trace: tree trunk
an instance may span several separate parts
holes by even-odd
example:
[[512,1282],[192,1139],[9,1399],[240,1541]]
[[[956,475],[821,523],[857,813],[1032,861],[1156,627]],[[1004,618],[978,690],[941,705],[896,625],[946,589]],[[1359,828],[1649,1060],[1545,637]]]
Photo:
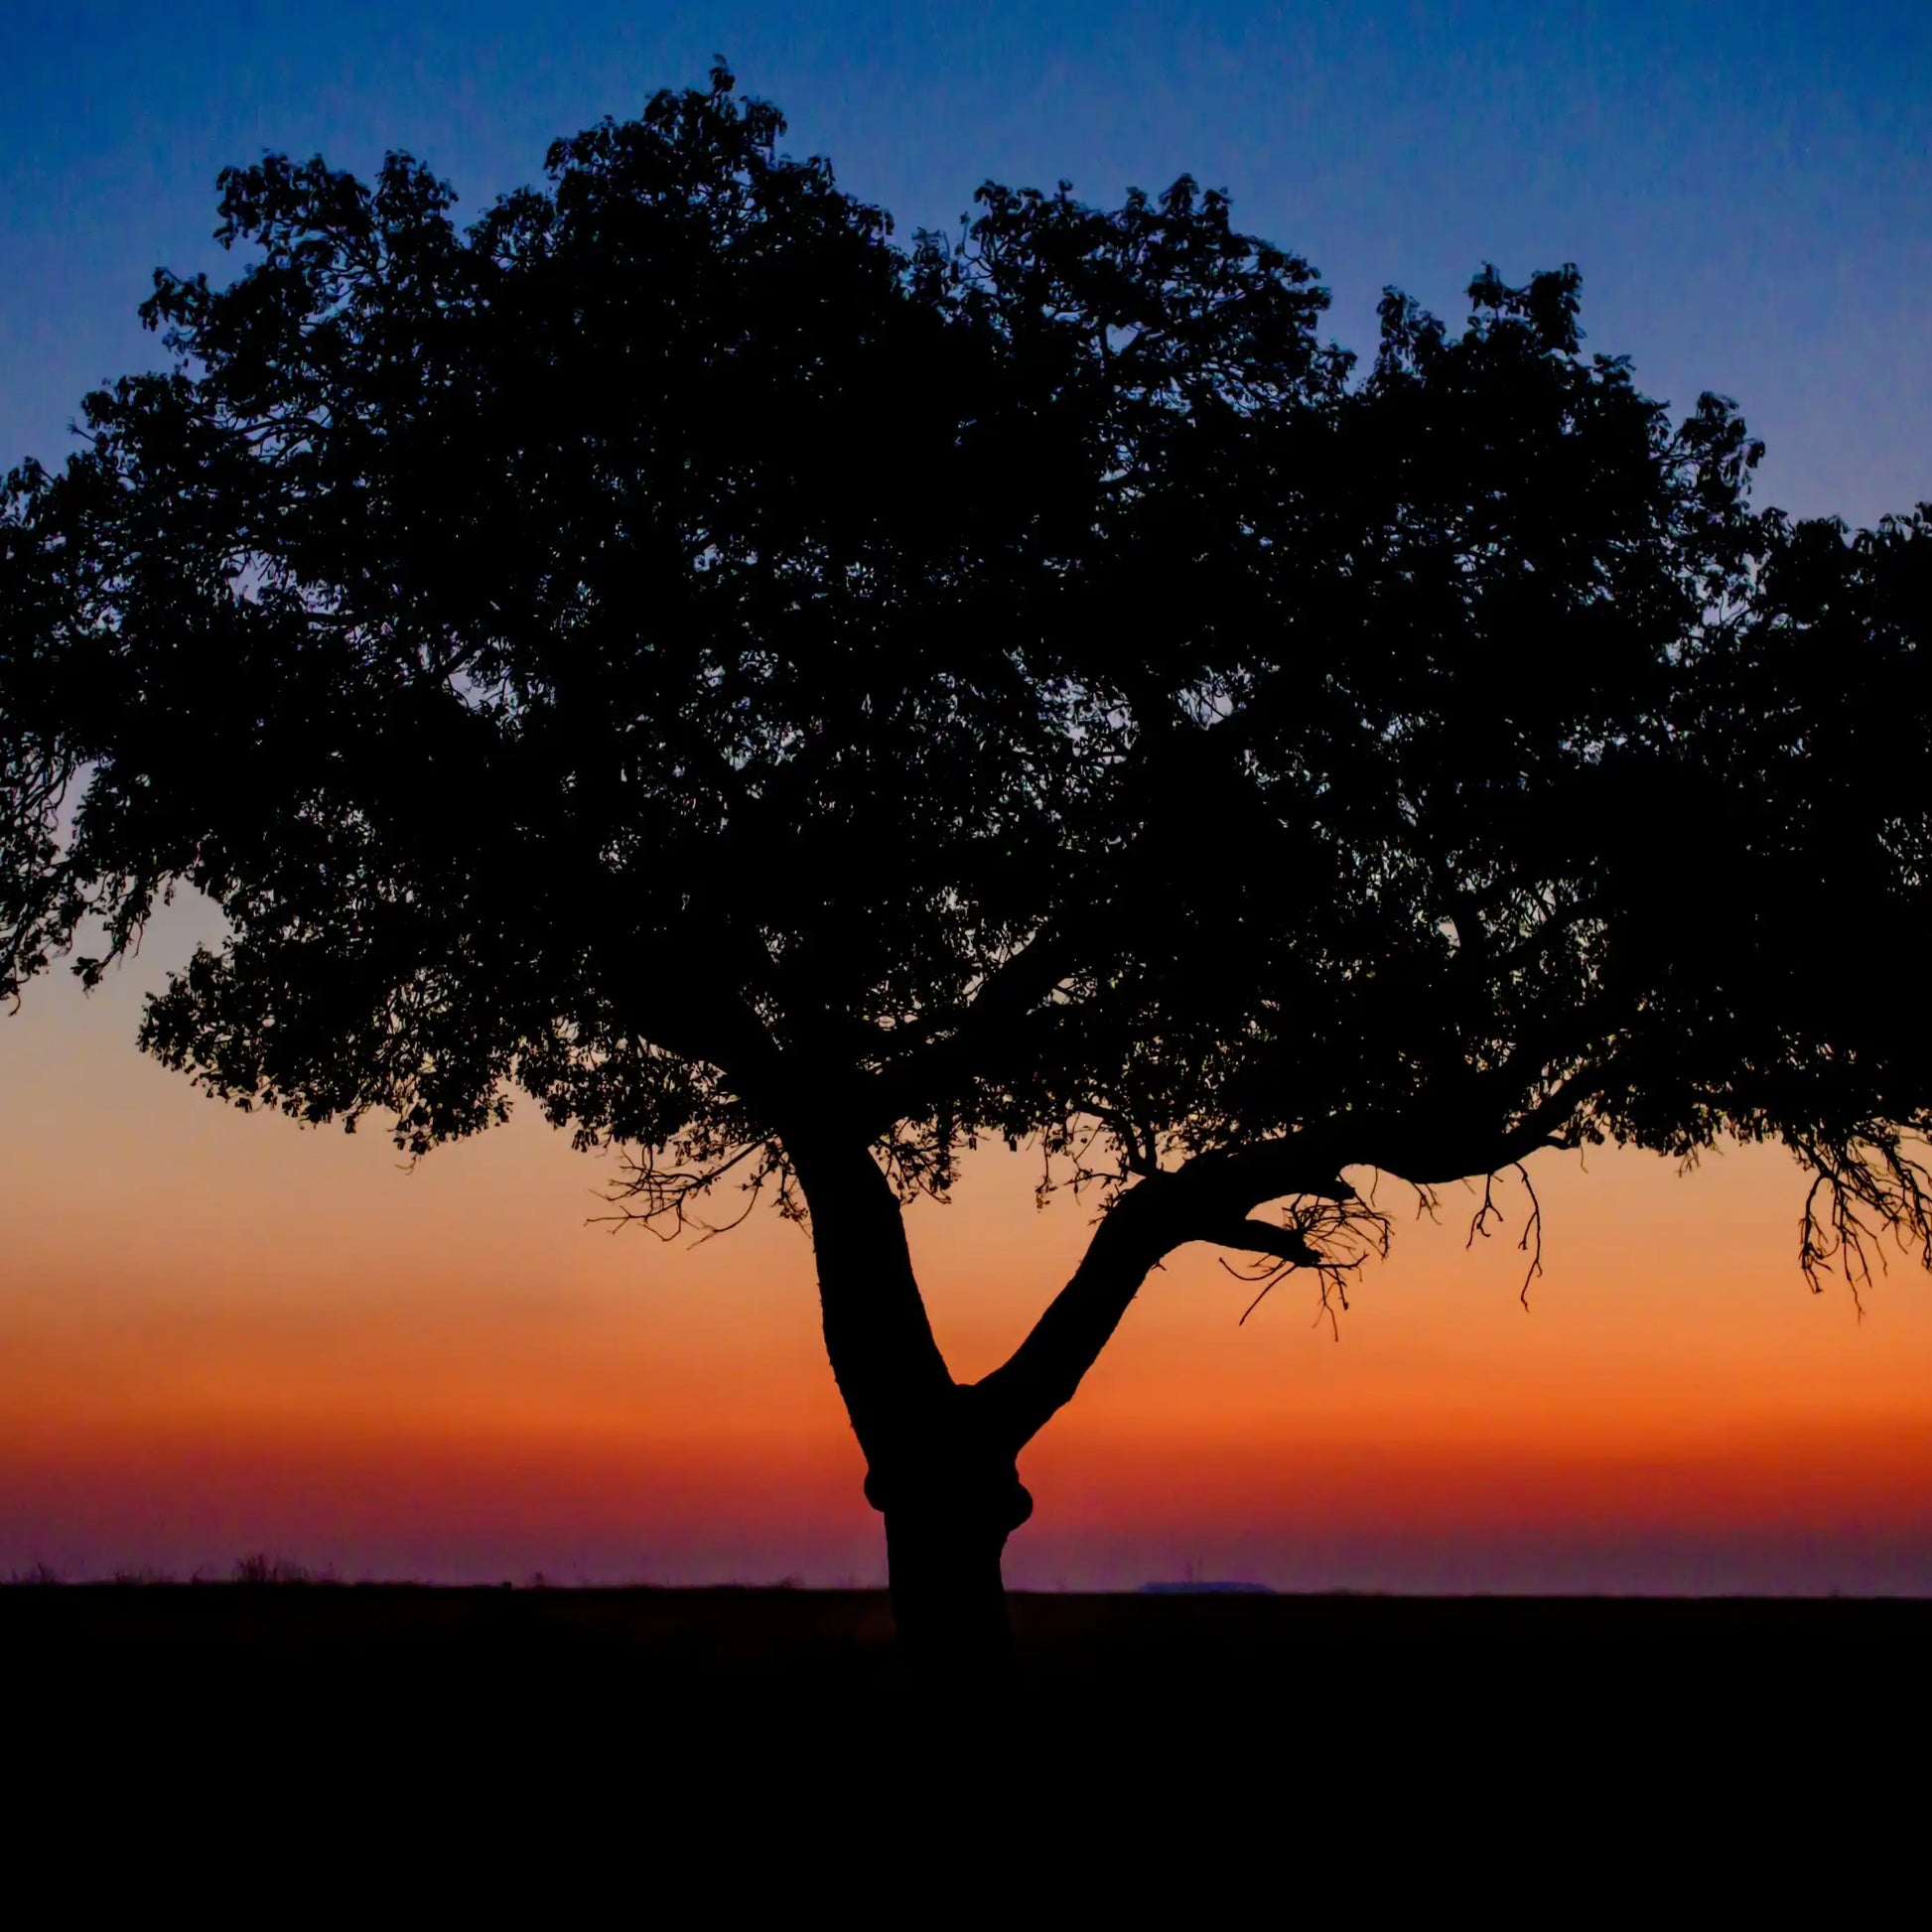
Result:
[[899,1653],[913,1673],[923,1680],[980,1680],[1001,1674],[1012,1662],[1012,1636],[1001,1567],[1007,1537],[1031,1515],[1032,1499],[1009,1463],[1003,1468],[962,1445],[971,1459],[967,1467],[927,1472],[890,1486],[869,1478],[868,1494],[884,1504],[892,1601]]
[[1032,1515],[1032,1499],[1017,1477],[1015,1456],[1075,1391],[1153,1267],[1184,1241],[1203,1240],[1310,1266],[1318,1261],[1296,1230],[1246,1219],[1258,1204],[1294,1192],[1349,1201],[1354,1191],[1315,1154],[1295,1147],[1272,1163],[1201,1157],[1177,1173],[1146,1176],[1108,1210],[1074,1275],[1006,1363],[974,1386],[956,1384],[934,1339],[911,1264],[899,1202],[860,1132],[801,1121],[783,1136],[809,1206],[828,1354],[868,1467],[866,1498],[885,1517],[893,1604],[900,1654],[922,1680],[988,1679],[1005,1669],[1013,1650],[1000,1565],[1006,1539]]
[[1012,1650],[1000,1566],[1005,1540],[1031,1513],[1032,1503],[1014,1468],[1017,1445],[998,1432],[992,1407],[954,1382],[933,1339],[906,1248],[900,1205],[864,1144],[795,1133],[789,1144],[810,1210],[828,1354],[868,1467],[866,1498],[885,1516],[892,1595],[900,1655],[922,1679],[982,1677],[999,1672]]
[[922,1678],[974,1677],[1000,1671],[1012,1656],[1012,1636],[1001,1569],[1006,1533],[986,1524],[907,1509],[887,1514],[886,1525],[891,1594],[898,1652],[910,1669]]

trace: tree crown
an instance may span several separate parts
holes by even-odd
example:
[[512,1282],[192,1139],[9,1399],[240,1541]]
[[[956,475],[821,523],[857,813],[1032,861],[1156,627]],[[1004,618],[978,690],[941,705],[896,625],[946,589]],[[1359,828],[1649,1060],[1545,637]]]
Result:
[[87,444],[59,471],[16,470],[0,521],[0,992],[78,944],[92,980],[178,883],[207,895],[228,925],[150,1006],[143,1042],[217,1094],[317,1121],[384,1116],[414,1152],[499,1119],[518,1087],[582,1141],[656,1149],[646,1204],[677,1207],[693,1175],[781,1173],[798,1133],[840,1133],[874,1146],[905,1186],[946,1187],[959,1146],[990,1132],[1116,1179],[1290,1148],[1302,1177],[1375,1165],[1422,1184],[1505,1166],[1536,1146],[1609,1138],[1686,1156],[1725,1134],[1785,1139],[1822,1176],[1808,1267],[1866,1212],[1927,1239],[1914,1143],[1932,1113],[1932,1053],[1872,983],[1927,940],[1928,512],[1857,534],[1749,508],[1753,444],[1732,405],[1709,395],[1680,423],[1580,337],[1576,270],[1474,281],[1459,333],[1391,291],[1368,367],[1319,338],[1326,297],[1307,262],[1233,228],[1227,199],[1186,179],[1111,209],[989,183],[962,233],[895,242],[888,217],[777,147],[784,123],[724,72],[551,148],[545,178],[459,229],[450,189],[398,154],[372,184],[277,155],[220,177],[220,240],[253,256],[228,287],[160,272],[144,312],[174,363],[86,398]]

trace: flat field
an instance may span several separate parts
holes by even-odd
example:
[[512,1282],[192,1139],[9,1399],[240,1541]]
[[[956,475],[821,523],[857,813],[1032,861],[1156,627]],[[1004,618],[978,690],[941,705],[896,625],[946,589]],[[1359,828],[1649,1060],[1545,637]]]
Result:
[[513,1588],[213,1584],[0,1587],[0,1635],[17,1845],[51,1844],[75,1828],[138,1875],[257,1856],[275,1884],[294,1871],[327,1890],[346,1864],[412,1873],[410,1897],[432,1905],[444,1884],[483,1889],[519,1860],[537,1890],[632,1867],[673,1888],[844,1884],[905,1857],[1012,1890],[1023,1868],[1079,1902],[1106,1885],[1130,1907],[1158,1866],[1186,1893],[1198,1856],[1350,1909],[1376,1897],[1478,1895],[1508,1875],[1527,1908],[1618,1883],[1723,1902],[1737,1870],[1775,1895],[1788,1861],[1900,1856],[1920,1843],[1931,1794],[1932,1601],[1021,1594],[1011,1600],[1019,1660],[1006,1682],[965,1686],[908,1682],[894,1660],[883,1594],[776,1589]]
[[1005,1689],[961,1695],[906,1682],[893,1656],[890,1607],[878,1591],[204,1584],[0,1587],[0,1638],[17,1715],[26,1705],[113,1722],[171,1705],[325,1747],[335,1734],[406,1733],[412,1712],[551,1733],[564,1745],[650,1712],[656,1724],[731,1712],[739,1724],[836,1709],[856,1721],[981,1723],[995,1702],[1007,1722],[1082,1717],[1223,1754],[1269,1732],[1413,1753],[1443,1744],[1445,1727],[1489,1753],[1513,1740],[1565,1762],[1594,1739],[1652,1728],[1719,1757],[1787,1739],[1903,1740],[1927,1714],[1932,1677],[1932,1601],[1905,1599],[1722,1599],[1076,1594],[1016,1594],[1011,1600],[1019,1662]]

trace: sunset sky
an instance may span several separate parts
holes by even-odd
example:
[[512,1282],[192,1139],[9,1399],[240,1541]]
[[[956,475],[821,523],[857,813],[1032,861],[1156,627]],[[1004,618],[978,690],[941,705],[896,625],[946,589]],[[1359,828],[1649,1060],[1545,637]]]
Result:
[[[829,152],[845,184],[914,225],[953,223],[982,177],[1073,184],[1097,200],[1185,171],[1234,191],[1237,220],[1309,255],[1334,289],[1333,334],[1366,348],[1385,282],[1455,318],[1471,271],[1581,264],[1590,345],[1633,355],[1643,387],[1687,407],[1706,386],[1734,395],[1769,446],[1759,499],[1865,520],[1932,494],[1932,172],[1922,128],[1932,84],[1932,13],[1921,5],[906,6],[66,6],[0,16],[0,463],[57,456],[81,391],[156,354],[132,318],[156,262],[214,271],[212,175],[273,146],[364,170],[401,145],[453,178],[471,211],[538,171],[548,138],[701,77],[715,49],[790,115],[792,149]],[[0,1021],[0,1576],[42,1560],[76,1576],[151,1565],[181,1575],[259,1549],[356,1577],[881,1581],[884,1548],[819,1340],[807,1240],[770,1216],[698,1248],[593,1223],[615,1171],[527,1119],[406,1171],[386,1141],[231,1113],[134,1052],[140,1003],[208,923],[189,904],[158,922],[141,957],[89,1000],[59,975]],[[1503,1230],[1469,1243],[1472,1198],[1449,1189],[1434,1223],[1391,1185],[1397,1243],[1331,1330],[1308,1281],[1292,1278],[1239,1326],[1251,1292],[1194,1249],[1154,1277],[1078,1400],[1022,1457],[1037,1512],[1007,1553],[1016,1586],[1120,1587],[1200,1570],[1302,1588],[1932,1590],[1932,1284],[1900,1257],[1863,1297],[1808,1295],[1796,1263],[1803,1174],[1780,1150],[1727,1151],[1687,1175],[1649,1156],[1540,1157],[1546,1272],[1522,1307],[1521,1192]],[[915,1208],[911,1240],[954,1372],[983,1373],[1015,1343],[1080,1252],[1091,1203],[1034,1210],[1032,1163],[998,1154],[970,1162],[953,1205]]]

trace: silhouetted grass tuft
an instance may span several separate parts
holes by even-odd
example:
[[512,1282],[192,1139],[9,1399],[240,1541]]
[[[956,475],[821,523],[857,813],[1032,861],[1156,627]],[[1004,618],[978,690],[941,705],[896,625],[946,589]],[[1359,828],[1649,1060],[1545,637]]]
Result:
[[261,1553],[252,1553],[236,1560],[231,1577],[233,1583],[246,1586],[282,1586],[335,1585],[339,1580],[332,1569],[313,1570],[299,1563]]

